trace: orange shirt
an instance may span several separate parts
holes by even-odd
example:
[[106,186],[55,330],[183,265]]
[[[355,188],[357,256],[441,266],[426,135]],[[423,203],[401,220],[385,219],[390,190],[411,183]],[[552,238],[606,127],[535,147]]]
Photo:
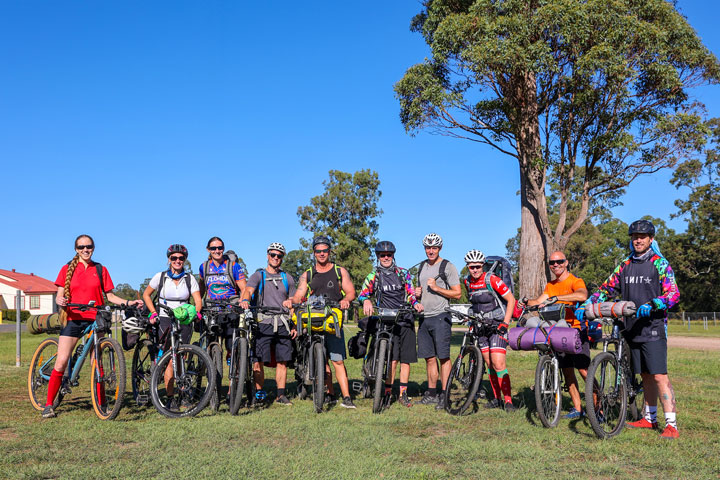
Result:
[[[568,272],[569,274],[565,280],[561,281],[554,280],[548,283],[543,292],[550,297],[569,294],[581,289],[585,289],[586,286],[583,280]],[[580,328],[580,324],[576,319],[572,308],[566,308],[565,311],[566,320],[573,328]],[[565,301],[558,301],[558,303],[562,303],[568,305],[574,305],[575,302]]]

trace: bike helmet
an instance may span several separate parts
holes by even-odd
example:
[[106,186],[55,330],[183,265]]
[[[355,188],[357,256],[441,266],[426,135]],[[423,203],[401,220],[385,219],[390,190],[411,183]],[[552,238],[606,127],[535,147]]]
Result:
[[132,316],[122,320],[122,329],[126,332],[132,334],[139,334],[144,331],[144,327],[140,325],[140,323],[136,317]]
[[178,244],[172,244],[167,250],[167,257],[169,258],[171,254],[176,253],[180,253],[186,257],[187,259],[188,255],[188,251],[187,249],[184,245]]
[[284,245],[278,242],[272,242],[267,248],[267,253],[271,250],[275,250],[279,251],[283,254],[287,253],[286,252]]
[[652,237],[656,236],[655,235],[655,228],[651,221],[645,220],[637,220],[629,226],[628,234],[631,235],[635,233],[646,234]]
[[381,252],[387,252],[394,253],[396,252],[396,248],[392,242],[388,241],[379,241],[375,247],[375,250],[376,254],[377,254]]
[[443,243],[442,238],[438,234],[434,233],[430,233],[423,238],[423,247],[442,247]]
[[324,244],[331,248],[332,246],[331,242],[329,238],[321,235],[314,238],[312,243],[313,249],[318,245],[320,244]]
[[478,250],[473,249],[467,252],[464,257],[466,264],[473,263],[485,263],[485,256],[483,252]]

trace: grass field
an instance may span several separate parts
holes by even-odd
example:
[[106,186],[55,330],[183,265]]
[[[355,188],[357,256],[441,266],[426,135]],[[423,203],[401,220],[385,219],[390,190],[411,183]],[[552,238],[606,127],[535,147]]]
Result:
[[[15,335],[7,332],[0,335],[0,478],[94,478],[157,477],[161,478],[218,477],[339,479],[343,478],[517,478],[536,477],[571,478],[635,478],[648,475],[670,478],[717,478],[720,474],[720,353],[671,349],[669,366],[678,401],[681,438],[677,441],[663,441],[656,432],[627,430],[611,441],[596,440],[587,421],[561,421],[557,429],[543,429],[530,407],[532,378],[537,356],[531,352],[510,352],[507,359],[519,412],[512,414],[482,409],[465,417],[454,417],[420,404],[408,409],[396,404],[379,416],[371,414],[370,400],[356,399],[357,411],[338,407],[319,415],[313,413],[311,402],[296,400],[293,407],[274,406],[232,418],[224,407],[215,415],[204,412],[194,419],[169,420],[152,409],[134,407],[128,394],[126,406],[114,422],[100,422],[93,414],[89,396],[89,377],[82,374],[81,384],[58,409],[58,418],[43,421],[30,405],[26,388],[27,364],[34,349],[44,336],[23,336],[23,368],[15,368]],[[424,366],[418,365],[412,369],[411,394],[416,397],[425,387]],[[350,379],[360,379],[359,361],[349,360]]]

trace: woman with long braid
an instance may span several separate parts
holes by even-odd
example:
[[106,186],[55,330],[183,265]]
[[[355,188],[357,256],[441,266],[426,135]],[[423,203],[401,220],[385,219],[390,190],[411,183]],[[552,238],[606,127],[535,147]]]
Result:
[[[93,239],[88,235],[81,235],[76,238],[74,246],[76,253],[72,261],[61,269],[55,283],[58,288],[55,302],[67,313],[67,324],[60,333],[57,354],[54,366],[48,385],[48,395],[45,408],[42,412],[42,418],[51,418],[56,416],[52,406],[62,382],[62,378],[72,352],[76,344],[89,322],[95,321],[96,312],[89,310],[84,312],[72,307],[65,307],[69,303],[81,303],[86,304],[94,300],[96,305],[104,305],[103,292],[110,302],[117,304],[143,305],[142,300],[130,301],[121,298],[112,293],[114,286],[107,270],[103,265],[100,270],[97,265],[92,259],[95,245]],[[102,278],[98,276],[99,270]]]

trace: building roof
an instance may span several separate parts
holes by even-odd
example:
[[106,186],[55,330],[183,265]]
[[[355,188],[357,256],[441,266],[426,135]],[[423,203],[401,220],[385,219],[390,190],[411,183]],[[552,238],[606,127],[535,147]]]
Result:
[[0,283],[4,284],[20,290],[25,294],[36,294],[57,293],[57,288],[53,282],[33,274],[27,274],[16,272],[14,270],[6,270],[0,269]]

